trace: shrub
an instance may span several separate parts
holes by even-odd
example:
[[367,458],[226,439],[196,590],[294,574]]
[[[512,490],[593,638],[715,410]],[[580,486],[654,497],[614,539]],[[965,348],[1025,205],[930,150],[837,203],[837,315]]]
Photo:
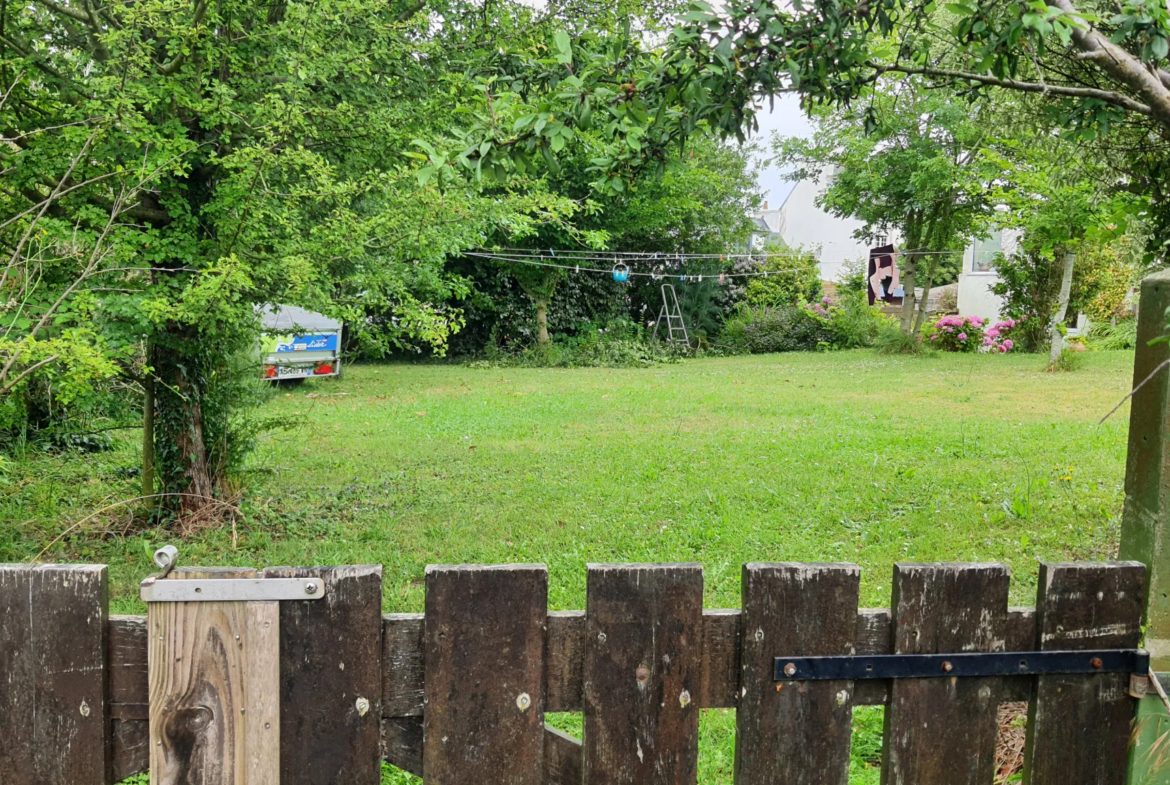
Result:
[[1137,322],[1135,318],[1119,320],[1116,324],[1104,323],[1093,323],[1088,334],[1088,346],[1095,350],[1123,350],[1134,349],[1137,344]]
[[821,350],[864,347],[872,344],[880,326],[890,321],[879,309],[868,305],[863,294],[846,293],[836,305],[826,296],[816,303],[772,308],[741,307],[726,323],[721,338],[722,344],[735,351],[754,353]]
[[976,352],[983,346],[983,326],[986,322],[979,316],[946,316],[939,319],[924,333],[926,338],[934,346],[944,351],[961,352]]
[[504,348],[489,344],[483,358],[469,363],[472,367],[639,367],[668,362],[674,362],[689,354],[689,347],[650,340],[645,330],[627,320],[614,320],[601,325],[593,324],[581,326],[576,336],[565,338],[555,338],[551,344],[522,347],[518,344],[512,344]]
[[820,274],[815,257],[811,252],[799,251],[786,252],[785,247],[771,244],[765,250],[782,255],[768,256],[754,262],[752,272],[766,272],[767,276],[758,276],[748,279],[744,289],[744,300],[749,306],[773,308],[798,305],[804,302],[816,300],[821,294]]
[[884,354],[923,354],[931,348],[931,344],[923,340],[923,336],[919,334],[908,334],[904,332],[896,325],[891,323],[882,326],[878,331],[874,341],[874,345],[878,352]]

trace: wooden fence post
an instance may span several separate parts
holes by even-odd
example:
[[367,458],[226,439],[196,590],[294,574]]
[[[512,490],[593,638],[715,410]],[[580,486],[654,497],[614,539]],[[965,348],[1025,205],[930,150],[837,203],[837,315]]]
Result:
[[5,785],[104,785],[109,764],[106,740],[106,637],[108,608],[107,573],[105,565],[0,565],[0,781]]
[[[1170,304],[1170,270],[1153,274],[1142,280],[1134,367],[1133,386],[1143,385],[1134,393],[1131,404],[1124,507],[1119,558],[1141,562],[1147,567],[1146,631],[1144,645],[1151,652],[1154,671],[1170,671],[1170,367],[1154,372],[1170,358],[1170,345],[1164,342],[1150,346],[1150,341],[1165,334],[1166,312]],[[1139,703],[1129,781],[1133,785],[1146,785],[1161,781],[1152,767],[1151,753],[1161,736],[1170,731],[1170,717],[1157,695],[1150,695]]]

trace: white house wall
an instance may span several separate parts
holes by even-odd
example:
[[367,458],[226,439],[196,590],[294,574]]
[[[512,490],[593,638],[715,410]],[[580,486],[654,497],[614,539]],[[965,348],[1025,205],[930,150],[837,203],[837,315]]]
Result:
[[826,176],[816,180],[803,180],[798,182],[781,207],[775,228],[789,247],[817,251],[822,280],[835,281],[840,277],[842,267],[848,260],[867,260],[870,244],[854,238],[853,233],[864,226],[863,222],[852,218],[839,218],[828,213],[816,206],[816,199],[825,189]]

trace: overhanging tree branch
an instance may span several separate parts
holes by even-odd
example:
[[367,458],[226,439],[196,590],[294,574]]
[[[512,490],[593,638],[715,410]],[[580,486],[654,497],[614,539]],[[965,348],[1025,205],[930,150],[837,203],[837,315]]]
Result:
[[1152,117],[1154,113],[1150,106],[1117,92],[1101,89],[1057,84],[1045,84],[998,78],[991,75],[927,66],[920,67],[901,64],[882,64],[870,63],[876,74],[895,73],[971,81],[990,86],[994,86],[1023,92],[1095,99],[1126,110]]

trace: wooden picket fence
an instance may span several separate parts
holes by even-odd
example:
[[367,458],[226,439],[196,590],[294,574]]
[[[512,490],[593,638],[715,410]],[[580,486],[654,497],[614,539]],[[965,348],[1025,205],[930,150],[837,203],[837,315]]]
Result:
[[[382,759],[424,777],[428,785],[684,784],[696,782],[701,708],[736,708],[736,783],[842,785],[847,782],[853,706],[885,704],[883,782],[895,785],[989,785],[993,782],[999,704],[1029,702],[1025,778],[1034,785],[1124,784],[1135,702],[1125,673],[842,681],[776,681],[775,657],[1122,649],[1136,649],[1141,633],[1145,567],[1135,562],[1042,564],[1036,608],[1008,608],[1009,568],[999,564],[900,564],[894,569],[891,610],[858,609],[860,570],[848,564],[750,564],[743,566],[741,610],[703,610],[703,569],[696,564],[589,565],[585,611],[547,611],[548,575],[544,565],[436,566],[426,571],[425,614],[381,614],[381,567],[175,570],[168,579],[311,577],[321,582],[325,595],[317,601],[151,603],[149,617],[109,616],[105,566],[0,565],[0,782],[4,785],[101,785],[150,769],[158,785],[377,785]],[[545,725],[547,712],[584,712],[583,742]]]

